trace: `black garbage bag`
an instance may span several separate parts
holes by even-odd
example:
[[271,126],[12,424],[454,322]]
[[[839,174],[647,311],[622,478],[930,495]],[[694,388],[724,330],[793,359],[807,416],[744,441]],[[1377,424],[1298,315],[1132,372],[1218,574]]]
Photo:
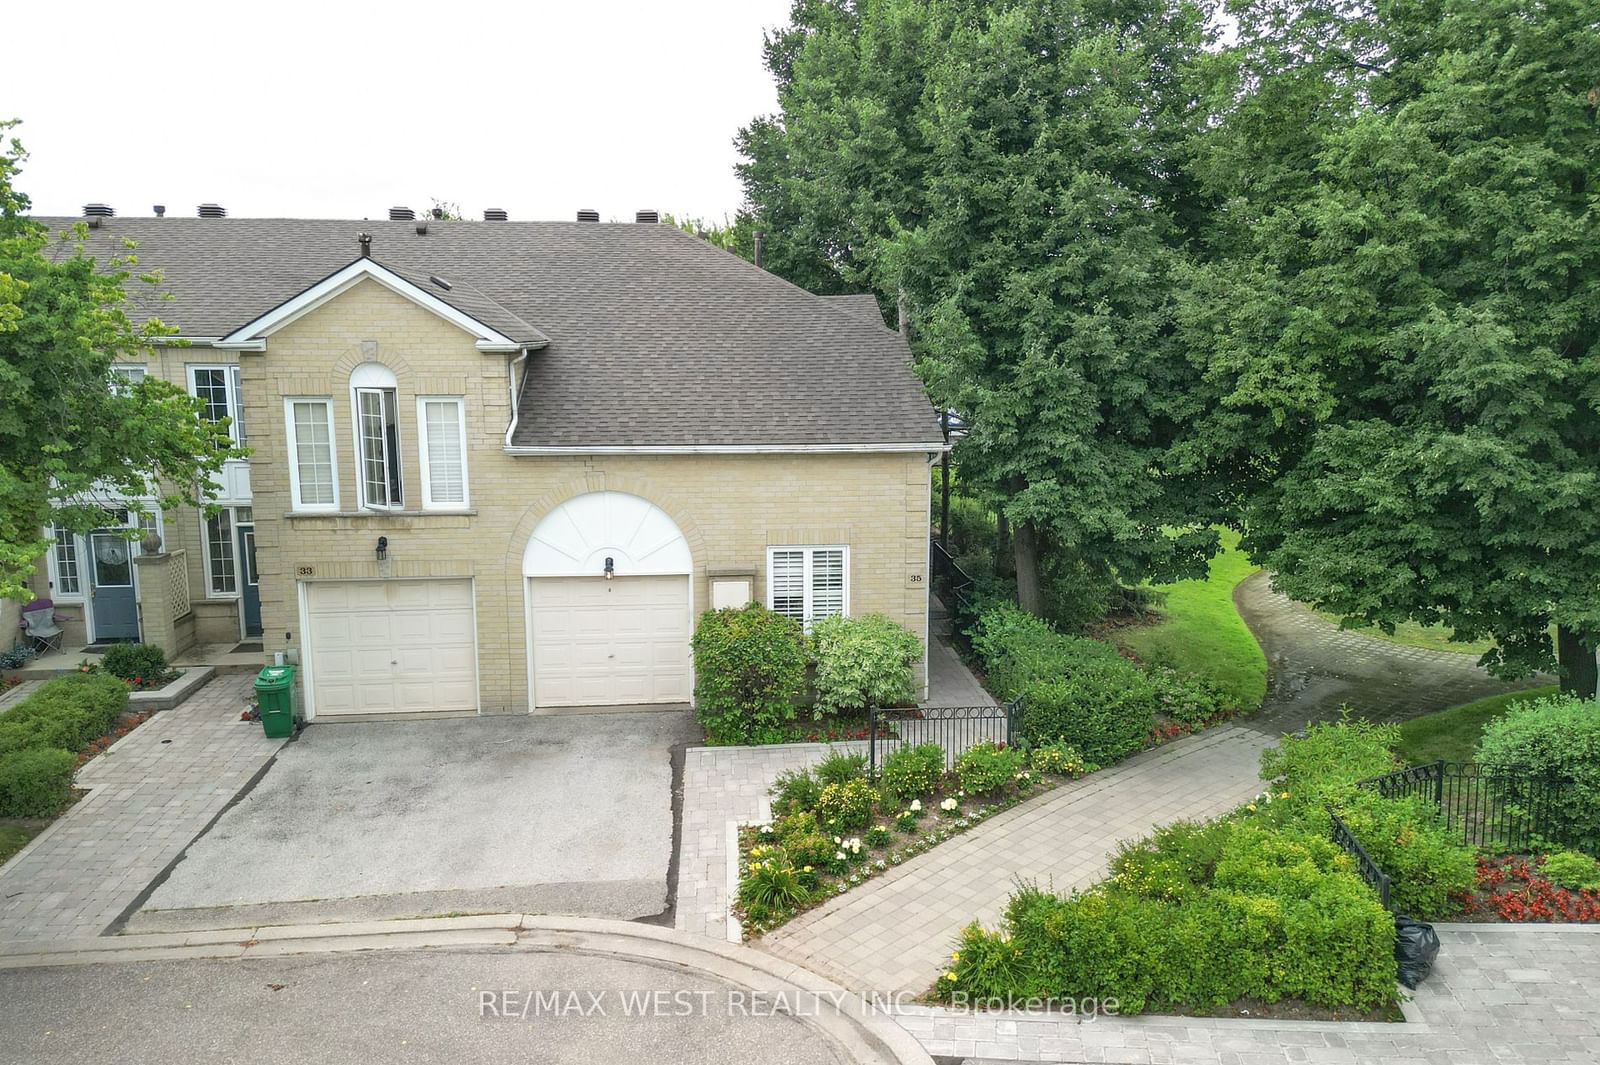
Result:
[[1414,990],[1429,975],[1440,949],[1440,941],[1432,925],[1403,915],[1395,915],[1396,933],[1395,957],[1397,962],[1399,980],[1406,988]]

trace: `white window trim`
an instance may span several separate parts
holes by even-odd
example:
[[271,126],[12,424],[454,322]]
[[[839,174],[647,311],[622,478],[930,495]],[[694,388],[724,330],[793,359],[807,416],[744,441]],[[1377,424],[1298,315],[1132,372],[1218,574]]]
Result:
[[235,446],[241,446],[240,434],[241,424],[238,388],[238,369],[236,364],[218,363],[185,364],[185,382],[188,393],[192,396],[198,397],[195,375],[196,371],[221,371],[223,376],[228,414],[230,421],[228,429],[230,439]]
[[229,556],[233,566],[234,590],[230,592],[216,591],[211,568],[211,535],[208,516],[202,511],[199,516],[202,555],[201,564],[206,598],[212,600],[237,600],[242,596],[238,561],[237,530],[234,507],[223,507],[222,512],[228,515],[228,528]]
[[[471,510],[470,482],[468,471],[466,408],[464,397],[447,395],[419,395],[416,400],[419,463],[422,487],[421,509],[427,511],[456,512]],[[458,428],[461,460],[462,500],[436,503],[432,500],[432,489],[425,404],[431,402],[450,402],[456,405],[458,412]]]
[[62,529],[72,544],[77,568],[78,592],[64,592],[60,590],[61,582],[60,558],[58,553],[57,526],[48,526],[47,535],[51,542],[49,557],[51,597],[54,602],[83,602],[86,598],[85,588],[86,574],[84,569],[85,549],[84,538],[68,530]]
[[782,551],[801,551],[804,557],[802,576],[803,600],[803,626],[808,632],[813,622],[813,576],[814,556],[817,551],[840,550],[843,574],[841,616],[850,616],[851,607],[850,548],[845,544],[793,544],[789,545],[769,545],[767,549],[765,578],[766,590],[764,605],[772,609],[773,590],[772,585],[774,564],[773,554]]
[[360,508],[382,513],[403,511],[404,505],[403,462],[399,467],[401,487],[401,502],[374,503],[368,500],[365,462],[362,433],[360,401],[361,394],[369,392],[380,394],[391,391],[395,396],[396,435],[395,446],[401,455],[395,455],[390,452],[387,436],[383,439],[385,470],[386,477],[391,458],[398,463],[403,453],[403,444],[400,420],[399,390],[396,385],[353,385],[350,390],[350,400],[357,495]]
[[[338,513],[340,505],[340,486],[333,404],[331,397],[323,396],[285,396],[284,401],[288,460],[291,488],[291,508],[293,512],[312,513]],[[333,502],[329,504],[306,504],[302,502],[294,411],[295,403],[317,403],[323,406],[329,437],[330,468],[333,486]]]

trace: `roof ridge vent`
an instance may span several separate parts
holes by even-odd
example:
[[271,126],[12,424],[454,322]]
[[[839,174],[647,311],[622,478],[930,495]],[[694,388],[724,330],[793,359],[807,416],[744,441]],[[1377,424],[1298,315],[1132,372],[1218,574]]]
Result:
[[596,209],[579,209],[576,214],[576,220],[580,222],[586,222],[595,223],[599,222],[599,214]]
[[226,218],[226,209],[215,203],[200,204],[197,210],[197,216],[201,218]]
[[85,204],[83,208],[84,217],[110,218],[115,216],[115,211],[111,206],[99,203]]
[[483,215],[485,221],[497,221],[501,222],[508,221],[508,212],[502,208],[485,208]]
[[658,224],[660,220],[659,214],[656,210],[650,209],[641,209],[636,212],[636,223],[645,224]]
[[414,210],[408,207],[400,206],[394,206],[389,209],[389,220],[411,221],[415,220],[415,214]]

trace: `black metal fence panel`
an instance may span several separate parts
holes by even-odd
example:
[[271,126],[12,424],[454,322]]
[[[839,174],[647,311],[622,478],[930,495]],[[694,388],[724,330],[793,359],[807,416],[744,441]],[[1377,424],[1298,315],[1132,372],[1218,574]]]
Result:
[[1387,798],[1420,798],[1438,809],[1447,827],[1467,846],[1510,852],[1533,850],[1545,841],[1566,845],[1574,843],[1572,828],[1563,817],[1563,802],[1572,784],[1568,781],[1550,778],[1521,767],[1440,761],[1368,779],[1362,783]]
[[987,741],[1006,746],[1013,744],[1023,701],[1019,698],[1008,704],[992,706],[932,707],[901,709],[869,709],[868,714],[869,772],[875,777],[887,756],[900,747],[936,743],[944,750],[947,769],[953,768],[960,755],[977,743]]
[[1392,880],[1370,856],[1336,813],[1330,810],[1329,814],[1332,822],[1332,839],[1354,857],[1361,876],[1375,889],[1383,905],[1392,911],[1391,896]]

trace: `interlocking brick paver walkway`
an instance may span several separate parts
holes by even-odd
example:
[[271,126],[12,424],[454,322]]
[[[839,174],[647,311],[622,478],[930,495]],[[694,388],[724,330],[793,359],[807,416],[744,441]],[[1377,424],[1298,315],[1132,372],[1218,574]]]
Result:
[[1515,682],[1498,681],[1477,665],[1476,655],[1411,647],[1345,630],[1270,587],[1270,575],[1264,570],[1241,582],[1234,592],[1235,604],[1264,651],[1268,664],[1268,691],[1263,711],[1243,721],[1274,736],[1302,729],[1308,721],[1333,718],[1345,703],[1361,716],[1375,721],[1394,722],[1525,687],[1556,683],[1552,677],[1540,676]]
[[153,880],[191,842],[286,741],[265,738],[260,725],[238,720],[251,692],[254,677],[237,675],[215,678],[179,708],[157,714],[78,771],[77,784],[89,793],[0,870],[0,953],[13,941],[76,938],[103,934]]
[[995,923],[1020,877],[1061,892],[1087,885],[1105,876],[1107,861],[1119,843],[1148,834],[1154,826],[1182,819],[1202,819],[1222,813],[1261,791],[1258,771],[1260,752],[1273,741],[1253,729],[1227,725],[1149,751],[1004,812],[767,935],[755,945],[858,991],[923,991],[934,983],[960,929],[974,919]]
[[932,1055],[965,1059],[965,1065],[1020,1059],[1061,1063],[1109,1062],[1160,1065],[1538,1065],[1600,1062],[1600,1013],[1593,998],[1600,983],[1600,926],[1498,925],[1438,925],[1443,948],[1433,974],[1414,993],[1406,1024],[1352,1023],[1163,1017],[1103,1018],[1087,1023],[1039,1014],[995,1013],[957,1014],[918,1006],[898,1011],[897,1018]]

